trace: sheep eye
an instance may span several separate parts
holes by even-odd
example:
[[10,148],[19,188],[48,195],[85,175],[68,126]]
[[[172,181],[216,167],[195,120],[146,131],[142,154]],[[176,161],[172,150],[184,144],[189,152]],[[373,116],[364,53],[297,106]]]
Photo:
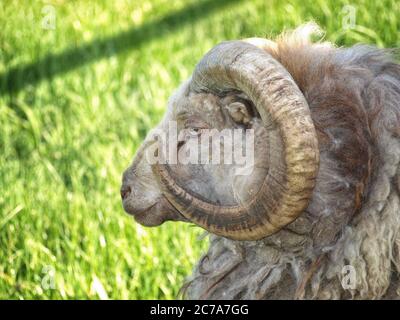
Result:
[[201,129],[199,128],[188,128],[187,131],[190,136],[195,137],[199,136],[201,132]]

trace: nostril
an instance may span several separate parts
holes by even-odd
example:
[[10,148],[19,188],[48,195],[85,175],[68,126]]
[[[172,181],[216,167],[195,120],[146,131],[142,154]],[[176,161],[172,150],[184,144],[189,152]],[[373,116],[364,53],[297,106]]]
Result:
[[124,200],[131,192],[131,187],[129,186],[123,186],[120,191],[121,197]]

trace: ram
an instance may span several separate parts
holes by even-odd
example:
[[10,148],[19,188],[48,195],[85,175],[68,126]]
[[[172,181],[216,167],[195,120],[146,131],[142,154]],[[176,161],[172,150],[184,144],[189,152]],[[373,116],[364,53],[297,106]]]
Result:
[[[124,173],[121,191],[124,209],[143,225],[156,226],[168,220],[192,222],[211,233],[210,247],[181,289],[185,297],[197,299],[392,299],[400,297],[400,78],[400,66],[389,51],[363,45],[340,49],[327,42],[312,43],[310,37],[318,28],[312,24],[307,24],[272,41],[259,39],[223,42],[208,52],[198,64],[190,79],[183,83],[171,98],[164,118],[156,128],[166,133],[171,122],[175,123],[181,138],[176,145],[176,153],[185,154],[193,141],[204,141],[199,138],[211,129],[253,131],[254,135],[254,160],[246,174],[240,174],[244,166],[236,163],[172,163],[168,161],[158,138],[150,133],[139,149],[132,164]],[[149,154],[157,156],[158,161],[149,161]]]

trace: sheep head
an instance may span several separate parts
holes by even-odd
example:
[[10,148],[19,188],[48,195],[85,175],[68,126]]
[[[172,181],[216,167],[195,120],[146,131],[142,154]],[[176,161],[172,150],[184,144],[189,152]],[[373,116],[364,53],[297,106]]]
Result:
[[[171,98],[164,118],[157,127],[158,132],[168,132],[171,122],[175,122],[180,138],[175,151],[184,153],[194,139],[201,141],[200,136],[209,129],[226,130],[243,129],[243,135],[250,129],[254,134],[254,162],[250,171],[244,175],[235,174],[242,167],[235,163],[211,163],[205,164],[169,163],[162,144],[151,133],[140,147],[132,164],[124,173],[121,194],[125,210],[134,216],[139,223],[148,226],[158,225],[168,220],[190,221],[215,234],[237,240],[257,240],[273,234],[296,219],[309,204],[315,184],[319,162],[318,142],[307,101],[286,69],[263,49],[243,41],[230,41],[219,44],[206,54],[197,66],[191,78],[181,86]],[[157,156],[159,161],[149,162],[149,154]],[[207,151],[200,143],[200,153]]]

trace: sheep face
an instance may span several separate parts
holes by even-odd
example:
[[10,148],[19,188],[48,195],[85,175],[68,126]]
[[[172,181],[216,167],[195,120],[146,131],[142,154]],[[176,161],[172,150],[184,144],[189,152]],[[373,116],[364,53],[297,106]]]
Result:
[[[163,194],[163,186],[153,167],[154,163],[162,160],[158,158],[160,150],[167,150],[168,155],[174,153],[176,157],[170,164],[171,174],[179,185],[190,192],[218,205],[234,205],[244,202],[258,190],[268,170],[267,149],[254,147],[267,139],[268,130],[262,124],[258,114],[254,107],[244,94],[226,94],[220,97],[214,94],[191,92],[190,81],[186,81],[170,98],[165,116],[155,129],[149,133],[131,165],[124,173],[121,194],[124,208],[128,213],[133,215],[136,221],[146,226],[157,226],[168,220],[188,221]],[[175,137],[177,142],[171,143],[169,139]],[[238,150],[242,156],[238,159],[237,154]]]
[[[315,183],[319,162],[318,140],[307,101],[286,69],[266,51],[244,41],[232,41],[218,44],[199,62],[190,80],[183,85],[172,98],[164,119],[146,139],[131,167],[125,174],[121,192],[125,210],[134,215],[138,221],[146,225],[157,225],[167,220],[189,220],[215,234],[238,240],[257,240],[273,234],[296,219],[308,205]],[[176,129],[176,137],[171,133]]]

